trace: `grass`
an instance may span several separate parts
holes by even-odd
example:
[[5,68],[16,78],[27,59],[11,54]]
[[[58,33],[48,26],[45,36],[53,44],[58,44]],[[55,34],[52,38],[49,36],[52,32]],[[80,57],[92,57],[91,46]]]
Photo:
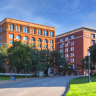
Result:
[[0,81],[7,80],[11,80],[10,77],[0,77]]
[[65,95],[68,96],[96,96],[96,76],[91,76],[91,82],[88,82],[88,77],[81,77],[73,79],[70,81],[70,88],[67,94]]
[[[2,75],[1,77],[0,75],[0,81],[7,80],[11,80],[10,76],[6,76]],[[25,78],[25,76],[16,76],[16,79]],[[35,76],[26,76],[26,78],[33,78]]]

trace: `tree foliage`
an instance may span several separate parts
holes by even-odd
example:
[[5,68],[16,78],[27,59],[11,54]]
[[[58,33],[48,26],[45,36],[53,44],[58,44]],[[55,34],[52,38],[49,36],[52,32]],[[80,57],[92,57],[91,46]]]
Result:
[[96,44],[92,45],[94,46],[89,47],[90,55],[91,62],[94,64],[96,63]]
[[61,57],[61,53],[60,52],[56,50],[57,51],[41,50],[36,49],[34,45],[25,45],[19,41],[14,41],[13,44],[13,46],[8,48],[8,50],[6,46],[4,46],[0,47],[0,62],[4,60],[2,59],[8,58],[10,70],[10,72],[14,72],[14,70],[15,68],[17,73],[24,71],[25,68],[28,71],[34,72],[35,73],[39,71],[44,71],[46,74],[47,76],[49,66],[51,68],[55,68],[60,69],[62,65],[64,69],[66,69],[68,65],[68,63],[67,63],[65,58],[63,57]]
[[61,57],[61,53],[57,50],[55,51],[51,51],[50,54],[50,66],[54,68],[57,68],[59,71],[60,67],[61,65],[63,69],[67,69],[68,68],[68,64],[67,60],[63,57]]
[[5,72],[5,69],[3,68],[5,61],[6,63],[7,57],[7,52],[8,46],[9,45],[5,44],[1,46],[0,47],[0,72]]
[[21,70],[23,70],[24,69],[26,64],[30,64],[31,63],[31,59],[29,58],[30,56],[30,47],[21,43],[20,41],[16,42],[18,41],[14,41],[13,44],[13,46],[8,49],[8,55],[9,61],[10,69],[13,69],[15,66],[18,74]]

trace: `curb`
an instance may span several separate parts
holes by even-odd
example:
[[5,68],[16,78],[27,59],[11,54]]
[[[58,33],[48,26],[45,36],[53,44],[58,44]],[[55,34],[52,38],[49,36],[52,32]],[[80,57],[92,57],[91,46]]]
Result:
[[66,89],[63,95],[63,96],[67,96],[66,95],[70,88],[70,84],[69,81],[66,87]]

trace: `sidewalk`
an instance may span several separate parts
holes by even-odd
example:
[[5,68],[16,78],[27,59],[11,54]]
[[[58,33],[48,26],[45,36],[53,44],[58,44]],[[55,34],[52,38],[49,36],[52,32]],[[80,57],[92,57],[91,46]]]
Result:
[[[54,76],[50,77],[38,77],[30,78],[26,78],[16,79],[16,81],[14,80],[6,80],[0,81],[0,84],[4,84],[14,82],[21,81],[30,80],[43,78],[51,78],[60,77],[58,76]],[[69,76],[67,77],[72,77],[72,79],[75,78],[80,77],[82,76]],[[66,77],[68,76],[63,76]]]

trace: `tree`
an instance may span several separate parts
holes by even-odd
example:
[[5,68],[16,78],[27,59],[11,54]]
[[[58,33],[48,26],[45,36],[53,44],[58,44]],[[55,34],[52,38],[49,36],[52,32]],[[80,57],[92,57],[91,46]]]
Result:
[[40,57],[39,54],[40,54],[39,50],[32,48],[31,49],[31,53],[30,57],[31,55],[31,60],[32,62],[30,68],[31,71],[34,72],[35,72],[35,77],[38,69],[39,68],[37,68],[40,61]]
[[49,50],[39,50],[32,48],[31,51],[31,57],[32,63],[30,69],[31,67],[31,71],[35,72],[35,77],[36,75],[36,73],[40,71],[45,71],[46,75],[47,75],[48,68],[49,64],[48,65],[49,59],[49,52],[50,54]]
[[95,69],[96,63],[96,44],[95,44],[90,47],[89,48],[90,56],[91,64],[91,68]]
[[60,65],[64,67],[62,68],[67,68],[67,63],[66,59],[61,57],[61,53],[60,52],[56,50],[57,51],[51,51],[50,56],[50,65],[52,68],[56,68],[57,70],[60,69]]
[[48,65],[49,62],[49,54],[50,54],[49,50],[41,50],[40,53],[40,62],[38,68],[38,70],[43,71],[45,71],[46,75],[49,75],[47,74],[48,72],[49,63]]
[[6,63],[7,57],[7,53],[8,45],[6,44],[2,44],[4,45],[0,46],[0,72],[5,72],[5,71],[4,67],[3,69],[4,63]]
[[14,72],[14,67],[16,67],[16,70],[18,74],[20,71],[25,69],[26,65],[30,64],[31,63],[30,54],[30,47],[21,43],[20,41],[14,41],[13,44],[13,46],[8,49],[8,56],[9,60],[10,70],[11,72],[13,70]]

